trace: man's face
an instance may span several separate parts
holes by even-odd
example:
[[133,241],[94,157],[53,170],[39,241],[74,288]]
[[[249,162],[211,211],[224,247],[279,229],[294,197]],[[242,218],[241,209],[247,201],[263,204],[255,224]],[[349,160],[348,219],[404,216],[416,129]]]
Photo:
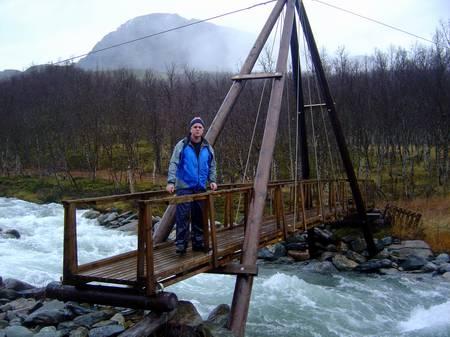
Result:
[[195,137],[201,137],[203,135],[204,129],[204,128],[201,123],[196,123],[191,127],[190,131],[192,136]]

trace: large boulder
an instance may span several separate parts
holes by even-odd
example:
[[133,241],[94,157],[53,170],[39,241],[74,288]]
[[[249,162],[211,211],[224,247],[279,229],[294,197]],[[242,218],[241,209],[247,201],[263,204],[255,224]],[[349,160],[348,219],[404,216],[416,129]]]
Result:
[[304,271],[311,272],[325,274],[330,274],[337,273],[338,269],[336,268],[332,262],[328,261],[318,262],[320,261],[311,261],[302,267],[303,272]]
[[358,238],[350,242],[351,248],[352,250],[356,252],[360,253],[367,249],[367,245],[364,239],[362,238]]
[[56,300],[44,303],[41,307],[34,311],[25,318],[24,323],[25,326],[41,325],[42,326],[56,325],[61,322],[69,320],[73,318],[73,313],[69,310],[65,309],[63,302]]
[[180,336],[193,337],[198,337],[198,328],[203,322],[202,318],[195,307],[191,302],[185,301],[179,301],[176,309],[174,314],[170,320],[166,324],[164,328],[165,334],[166,337],[176,337]]
[[354,269],[354,268],[358,266],[358,263],[348,258],[341,254],[337,254],[332,258],[332,262],[337,269],[341,271],[350,271]]
[[3,281],[4,285],[5,288],[10,289],[17,291],[32,289],[35,287],[25,282],[16,279],[10,278],[8,278]]
[[229,319],[230,311],[230,306],[227,304],[219,304],[208,316],[207,321],[211,323],[215,324],[221,327],[225,327],[227,324]]
[[420,256],[413,255],[409,255],[403,260],[399,263],[399,265],[403,270],[408,271],[414,270],[418,270],[420,269],[426,265],[428,261],[424,257]]
[[412,255],[425,258],[426,260],[433,258],[433,253],[429,245],[425,242],[421,240],[407,240],[397,244],[393,244],[387,247],[389,252],[393,258],[401,260],[405,260],[408,256]]
[[356,271],[368,273],[378,272],[381,269],[386,269],[391,267],[392,265],[392,261],[388,259],[374,259],[366,262],[364,262],[358,265],[354,270]]
[[349,251],[346,251],[345,256],[351,260],[352,260],[359,264],[360,263],[366,262],[367,259],[362,255],[351,250],[347,250]]

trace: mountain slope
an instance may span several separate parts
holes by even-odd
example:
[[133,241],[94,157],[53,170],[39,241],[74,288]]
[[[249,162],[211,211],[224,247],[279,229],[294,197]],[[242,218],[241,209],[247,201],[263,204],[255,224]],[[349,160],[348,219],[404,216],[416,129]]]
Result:
[[[158,71],[164,71],[173,64],[180,66],[187,65],[199,70],[220,71],[226,70],[236,71],[243,62],[252,45],[254,38],[251,34],[220,26],[208,22],[204,22],[197,25],[187,27],[104,51],[87,56],[79,61],[78,65],[85,69],[112,69],[123,68],[144,69],[151,68]],[[157,13],[138,17],[128,21],[115,31],[108,34],[94,46],[93,51],[183,25],[197,21],[195,20],[188,20],[176,14]]]

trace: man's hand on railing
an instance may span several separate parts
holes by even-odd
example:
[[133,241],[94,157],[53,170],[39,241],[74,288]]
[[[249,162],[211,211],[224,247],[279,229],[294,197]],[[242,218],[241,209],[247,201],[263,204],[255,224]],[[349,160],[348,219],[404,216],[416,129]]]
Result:
[[175,187],[174,184],[170,183],[168,185],[167,183],[166,190],[167,192],[171,194],[175,191]]
[[209,184],[211,185],[210,186],[211,190],[215,191],[216,189],[217,191],[217,184],[213,182]]

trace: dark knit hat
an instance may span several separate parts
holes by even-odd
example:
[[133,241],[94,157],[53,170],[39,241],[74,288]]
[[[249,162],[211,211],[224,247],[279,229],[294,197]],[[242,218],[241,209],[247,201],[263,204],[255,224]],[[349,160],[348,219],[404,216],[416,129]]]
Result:
[[205,127],[205,124],[201,117],[194,117],[191,121],[189,125],[189,128],[191,128],[194,124],[199,123],[204,127]]

